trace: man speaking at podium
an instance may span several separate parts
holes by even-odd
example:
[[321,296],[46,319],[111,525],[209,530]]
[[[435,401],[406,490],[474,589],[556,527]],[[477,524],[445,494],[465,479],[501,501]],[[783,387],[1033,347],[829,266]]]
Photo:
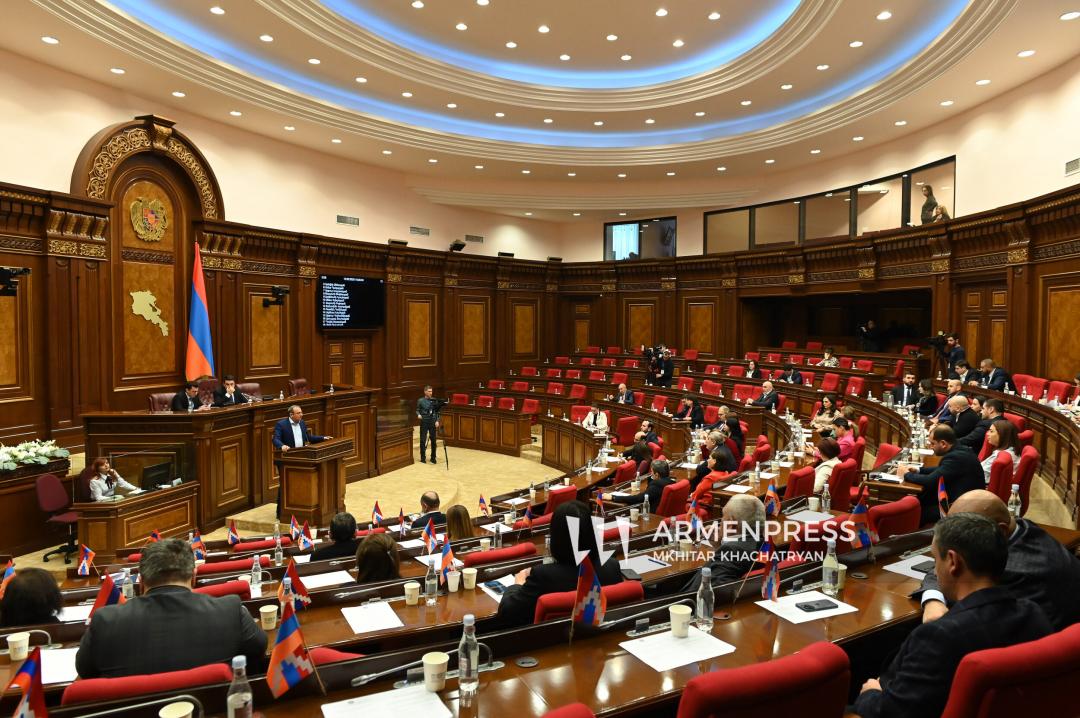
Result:
[[[289,417],[279,421],[275,426],[272,442],[276,449],[280,450],[283,454],[288,452],[290,448],[299,448],[309,444],[318,443],[334,437],[328,436],[323,436],[311,434],[302,418],[304,413],[299,405],[291,405],[289,409]],[[279,490],[277,502],[278,515],[280,516],[281,506],[281,489],[279,483]]]

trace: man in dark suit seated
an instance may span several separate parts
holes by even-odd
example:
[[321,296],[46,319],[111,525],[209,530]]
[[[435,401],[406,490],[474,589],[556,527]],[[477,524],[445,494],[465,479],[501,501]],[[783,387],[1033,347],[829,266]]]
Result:
[[[754,496],[741,494],[732,497],[723,507],[721,518],[721,541],[712,558],[706,565],[711,569],[711,583],[715,586],[741,579],[754,568],[763,542],[766,517],[764,503]],[[701,586],[701,574],[698,570],[681,591],[695,591]]]
[[[310,433],[304,421],[302,408],[298,405],[291,405],[289,409],[289,416],[276,423],[272,440],[274,447],[284,454],[292,448],[300,448],[309,444],[321,442],[334,437],[315,435]],[[279,486],[277,505],[279,518],[281,511],[281,487]]]
[[958,443],[970,449],[978,454],[981,450],[986,434],[993,422],[1003,418],[1004,404],[999,398],[985,398],[981,400],[982,407],[981,418],[971,432],[959,439]]
[[635,396],[634,392],[628,389],[625,383],[621,383],[618,387],[618,392],[616,395],[615,399],[617,403],[626,404],[633,404],[635,400]]
[[949,379],[947,382],[946,399],[938,408],[936,412],[930,419],[931,423],[936,424],[941,423],[951,426],[953,418],[949,408],[949,399],[958,396],[964,396],[962,391],[963,387],[960,381],[956,379]]
[[973,431],[980,420],[980,416],[972,409],[966,395],[956,395],[948,400],[950,419],[948,423],[953,429],[958,439],[965,437]]
[[[658,437],[651,421],[647,419],[643,419],[639,429],[635,434],[634,441],[635,444],[642,441],[646,443],[658,443]],[[624,458],[630,458],[633,452],[633,444],[623,452]]]
[[902,382],[891,390],[894,404],[898,406],[913,406],[918,404],[919,400],[919,393],[917,387],[917,382],[915,373],[910,371],[905,371]]
[[795,384],[803,384],[803,377],[800,371],[793,364],[789,362],[784,364],[784,371],[778,380],[783,382]]
[[980,367],[982,373],[980,382],[980,386],[992,390],[1001,392],[1017,390],[1010,374],[1003,369],[996,367],[995,362],[989,358],[981,360]]
[[979,384],[983,378],[981,374],[970,367],[969,363],[965,360],[959,360],[956,365],[955,370],[950,373],[948,379],[957,379],[965,386],[973,384]]
[[357,522],[351,514],[346,512],[339,512],[332,517],[329,528],[329,533],[332,543],[324,546],[314,551],[311,557],[312,561],[349,557],[355,557],[359,544],[359,540],[356,536],[357,528]]
[[691,397],[684,397],[680,402],[680,404],[673,418],[679,420],[689,420],[692,427],[697,427],[702,425],[704,421],[704,413],[702,407]]
[[1045,637],[1053,631],[1042,609],[1030,601],[1015,598],[1008,589],[998,585],[1006,567],[1008,552],[1005,538],[991,520],[977,514],[957,513],[943,520],[935,527],[932,551],[939,585],[944,595],[953,605],[946,615],[935,621],[917,626],[903,642],[896,656],[880,678],[866,681],[852,709],[862,718],[903,718],[940,715],[947,702],[953,678],[960,661],[968,654],[985,649],[1008,646]]
[[778,404],[779,398],[771,381],[766,381],[762,383],[763,393],[756,399],[746,402],[750,405],[763,407],[766,410],[771,410],[776,408]]
[[944,478],[945,489],[949,503],[955,501],[969,491],[985,488],[985,475],[977,456],[970,450],[958,445],[955,433],[951,427],[938,425],[931,432],[930,447],[940,459],[937,467],[922,467],[917,471],[911,471],[904,476],[903,480],[923,486],[918,498],[922,507],[921,524],[925,525],[937,521],[940,517],[938,490],[939,479]]
[[439,510],[440,506],[440,498],[437,492],[433,491],[427,491],[420,497],[421,514],[412,521],[409,528],[423,530],[430,519],[434,525],[445,525],[447,521],[445,514]]
[[109,605],[98,609],[82,637],[76,657],[76,667],[80,678],[117,677],[185,670],[216,662],[227,663],[236,655],[245,655],[253,675],[265,665],[266,634],[243,605],[239,596],[212,597],[192,592],[194,576],[194,557],[190,546],[185,540],[173,538],[151,543],[142,549],[139,572],[145,593],[123,604]]
[[188,412],[202,409],[201,402],[199,398],[199,386],[198,382],[188,380],[185,384],[183,389],[174,396],[171,402],[171,408],[173,412]]
[[[1008,545],[1008,559],[999,585],[1009,589],[1015,597],[1031,600],[1042,608],[1054,630],[1058,631],[1080,620],[1080,560],[1039,526],[1023,518],[1017,519],[1010,514],[1005,503],[997,495],[985,490],[969,491],[954,502],[949,511],[950,516],[956,513],[974,513],[984,516],[994,523],[1005,537]],[[923,605],[923,623],[939,619],[949,610],[936,576],[931,572],[926,575],[919,590],[913,594]]]
[[223,407],[246,403],[250,401],[248,397],[238,390],[236,380],[233,375],[224,375],[222,381],[222,385],[215,390],[213,404],[216,407]]
[[670,477],[670,463],[665,460],[656,460],[651,463],[651,477],[645,491],[637,494],[622,496],[615,496],[610,493],[604,493],[604,500],[623,505],[639,505],[643,504],[645,497],[649,497],[650,511],[655,511],[659,504],[665,488],[677,482]]

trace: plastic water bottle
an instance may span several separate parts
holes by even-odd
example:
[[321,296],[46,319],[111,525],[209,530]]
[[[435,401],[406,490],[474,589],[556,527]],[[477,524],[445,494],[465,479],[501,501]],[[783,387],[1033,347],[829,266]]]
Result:
[[641,514],[642,518],[648,518],[650,511],[650,503],[649,499],[648,494],[646,494],[643,501],[641,510]]
[[824,485],[821,496],[821,509],[826,512],[831,510],[831,494],[829,490],[829,484],[827,481]]
[[253,588],[261,585],[262,572],[261,565],[261,555],[256,554],[253,559],[251,570],[250,584]]
[[280,400],[284,400],[285,397],[284,394],[283,390],[280,390],[278,399]]
[[334,387],[333,383],[330,383],[329,389],[328,392],[330,394],[334,394]]
[[435,558],[433,557],[430,562],[425,577],[425,602],[427,606],[435,606],[437,601],[438,585],[438,579],[435,567]]
[[284,576],[282,580],[282,593],[283,599],[279,608],[281,615],[284,615],[285,606],[292,600],[292,579],[288,576]]
[[549,564],[554,563],[554,560],[551,554],[551,538],[550,534],[545,535],[545,542],[543,564]]
[[1011,484],[1011,493],[1007,505],[1008,511],[1015,519],[1019,519],[1021,516],[1022,502],[1019,493],[1020,488],[1018,484]]
[[496,530],[494,533],[493,547],[497,549],[503,547],[503,533],[501,528],[496,523]]
[[128,600],[132,599],[134,595],[134,587],[129,568],[123,568],[123,575],[121,587],[121,594]]
[[280,535],[275,537],[275,546],[273,560],[275,566],[281,566],[283,563],[283,550]]
[[834,597],[838,594],[839,588],[839,564],[836,552],[836,543],[834,539],[827,539],[827,553],[822,565],[823,571],[823,592],[830,597]]
[[226,701],[228,718],[252,718],[253,713],[252,690],[246,674],[246,656],[238,655],[232,659],[233,677],[227,695]]
[[706,566],[701,569],[701,583],[697,592],[696,600],[695,621],[697,628],[703,632],[710,633],[713,627],[714,620],[713,616],[715,601],[714,592],[711,583],[711,569]]
[[281,532],[280,525],[276,520],[275,522],[273,536],[275,542],[280,543],[281,536]]
[[463,621],[463,635],[459,643],[458,652],[459,688],[463,703],[467,704],[476,693],[479,682],[479,645],[476,635],[474,614],[465,614]]

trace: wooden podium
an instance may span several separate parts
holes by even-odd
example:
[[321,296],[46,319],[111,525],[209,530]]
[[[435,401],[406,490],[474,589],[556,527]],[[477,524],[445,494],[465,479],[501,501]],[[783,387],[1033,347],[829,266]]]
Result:
[[326,526],[334,514],[345,509],[344,496],[346,481],[345,469],[343,461],[354,453],[354,444],[352,438],[340,437],[278,453],[274,460],[279,464],[282,497],[281,516],[286,517],[295,516],[299,522],[307,521],[311,527]]

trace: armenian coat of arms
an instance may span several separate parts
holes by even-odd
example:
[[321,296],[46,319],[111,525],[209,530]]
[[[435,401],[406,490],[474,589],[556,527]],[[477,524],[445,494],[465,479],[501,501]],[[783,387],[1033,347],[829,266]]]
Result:
[[168,225],[168,219],[164,205],[160,200],[154,199],[148,200],[142,197],[138,197],[130,205],[130,217],[136,235],[142,240],[148,242],[156,242],[161,240]]

